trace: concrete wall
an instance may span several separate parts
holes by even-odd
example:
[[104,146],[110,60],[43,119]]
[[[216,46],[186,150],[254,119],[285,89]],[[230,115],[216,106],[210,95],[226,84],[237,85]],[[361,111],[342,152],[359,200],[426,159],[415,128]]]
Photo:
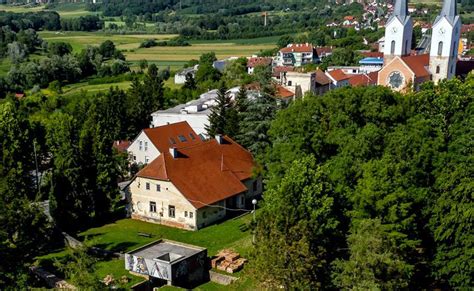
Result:
[[[142,131],[133,142],[129,147],[127,151],[129,152],[131,161],[140,164],[146,164],[147,157],[149,163],[158,157],[160,153],[156,147],[153,144],[146,134]],[[142,146],[140,151],[140,141]]]
[[286,72],[285,77],[281,79],[283,86],[294,93],[296,92],[296,87],[299,86],[301,87],[303,95],[308,92],[315,92],[315,73],[308,73],[290,72]]
[[[155,223],[158,223],[170,226],[192,230],[196,230],[196,209],[179,191],[171,182],[154,180],[138,177],[130,184],[132,212],[132,218]],[[169,206],[175,206],[175,218],[169,216]],[[156,212],[150,212],[150,202],[156,202]],[[150,190],[146,190],[146,183],[150,183]],[[160,192],[157,191],[156,186],[158,183],[161,188]],[[192,212],[192,219],[190,216]]]

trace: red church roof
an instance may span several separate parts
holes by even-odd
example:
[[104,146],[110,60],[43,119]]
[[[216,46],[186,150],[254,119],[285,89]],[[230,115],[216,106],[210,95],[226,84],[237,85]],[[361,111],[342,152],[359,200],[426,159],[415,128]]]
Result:
[[427,68],[429,65],[429,54],[423,54],[419,55],[413,55],[402,57],[402,60],[407,64],[417,77],[425,77],[430,75],[430,73]]

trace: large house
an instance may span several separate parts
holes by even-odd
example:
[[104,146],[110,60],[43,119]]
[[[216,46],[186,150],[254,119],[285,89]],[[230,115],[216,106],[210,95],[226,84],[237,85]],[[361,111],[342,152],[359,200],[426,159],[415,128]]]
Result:
[[170,147],[180,148],[194,145],[202,143],[202,139],[190,126],[186,121],[180,122],[142,130],[132,143],[128,146],[127,150],[132,161],[133,162],[139,164],[147,164],[154,160],[163,152],[167,152]]
[[316,63],[317,57],[316,48],[310,44],[307,43],[303,44],[290,44],[286,47],[282,48],[277,54],[275,61],[277,66],[293,66],[298,67],[310,64]]
[[129,199],[132,218],[189,230],[197,230],[225,218],[230,211],[249,208],[251,200],[262,193],[262,183],[260,178],[253,178],[252,171],[255,165],[252,155],[245,149],[228,137],[222,136],[216,136],[216,138],[191,146],[179,149],[171,147],[139,172],[132,181],[129,187],[131,193]]

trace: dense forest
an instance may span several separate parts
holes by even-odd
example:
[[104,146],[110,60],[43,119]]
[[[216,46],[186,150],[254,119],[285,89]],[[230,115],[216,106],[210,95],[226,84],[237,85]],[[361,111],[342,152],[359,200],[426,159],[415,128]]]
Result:
[[256,276],[270,289],[278,287],[304,289],[328,288],[365,290],[422,289],[452,289],[473,287],[474,273],[473,262],[474,234],[472,230],[473,219],[474,119],[474,79],[472,74],[465,83],[455,80],[443,82],[437,87],[427,82],[419,92],[401,95],[381,87],[349,88],[333,91],[321,97],[310,97],[297,101],[278,113],[268,132],[269,144],[264,156],[267,186],[264,196],[264,206],[258,217],[256,250],[257,268]]

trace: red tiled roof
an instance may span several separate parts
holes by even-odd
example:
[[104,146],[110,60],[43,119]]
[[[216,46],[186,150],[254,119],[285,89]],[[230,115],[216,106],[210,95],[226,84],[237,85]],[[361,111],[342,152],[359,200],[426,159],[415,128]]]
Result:
[[344,20],[348,20],[351,21],[355,19],[355,18],[356,17],[352,16],[348,15],[350,16],[346,16],[345,15]]
[[461,27],[461,33],[466,33],[474,30],[474,23],[472,24],[463,24]]
[[318,69],[315,71],[316,75],[315,79],[317,84],[322,85],[326,85],[332,83],[331,81],[322,70]]
[[430,65],[429,64],[429,54],[424,54],[420,55],[413,55],[402,57],[402,59],[410,68],[414,73],[416,77],[425,77],[430,75],[430,72],[425,68]]
[[316,50],[317,55],[320,56],[324,54],[328,54],[332,53],[332,47],[317,47]]
[[121,152],[125,152],[128,148],[130,146],[131,142],[127,140],[122,140],[118,141],[115,141],[113,144],[113,148],[117,149],[117,151]]
[[278,84],[275,86],[276,92],[277,97],[279,97],[283,99],[287,99],[291,98],[295,96],[295,93],[294,93],[289,90]]
[[382,57],[384,56],[382,52],[372,52],[364,51],[366,52],[361,52],[361,54],[365,57],[384,58]]
[[348,80],[352,87],[353,86],[365,86],[374,85],[378,82],[377,81],[378,72],[372,72],[368,74],[362,74],[354,75],[351,77]]
[[329,71],[328,73],[334,80],[339,81],[345,80],[351,77],[349,76],[344,73],[342,69],[337,69],[335,70]]
[[249,58],[247,62],[247,67],[251,67],[250,68],[258,66],[268,66],[272,64],[272,58],[260,57],[251,57],[253,58]]
[[223,137],[224,142],[220,144],[214,139],[202,143],[194,146],[183,148],[178,150],[178,157],[174,158],[168,151],[162,152],[162,154],[138,173],[137,176],[151,179],[171,181],[190,203],[197,208],[201,208],[209,204],[215,203],[224,199],[234,196],[248,190],[242,181],[251,178],[254,165],[253,157],[249,152],[228,137]]
[[[180,148],[189,146],[199,144],[203,142],[200,138],[195,132],[189,125],[186,121],[182,122],[174,123],[158,127],[145,129],[143,130],[155,147],[161,152],[167,152],[171,146],[172,147]],[[184,137],[187,141],[181,141],[179,137],[180,135]],[[194,138],[193,140],[192,135]]]
[[313,52],[314,49],[313,45],[309,44],[289,44],[288,46],[281,49],[280,48],[280,52],[286,53],[297,52]]
[[295,71],[293,70],[296,69],[292,66],[274,66],[272,70],[272,76],[276,77],[280,77],[280,73],[285,72]]

